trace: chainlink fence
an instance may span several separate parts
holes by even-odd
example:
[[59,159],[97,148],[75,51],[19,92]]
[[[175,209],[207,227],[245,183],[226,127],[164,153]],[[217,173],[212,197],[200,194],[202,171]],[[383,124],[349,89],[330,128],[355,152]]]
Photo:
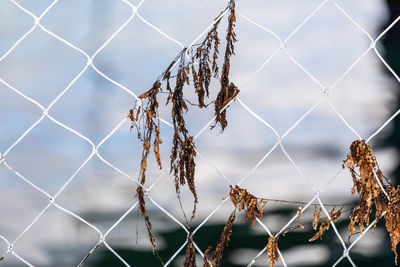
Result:
[[[120,117],[119,122],[98,140],[94,140],[83,133],[52,115],[53,110],[85,73],[93,70],[99,79],[104,79],[129,95],[129,100],[133,105],[141,93],[150,88],[151,84],[144,88],[128,87],[97,66],[96,59],[133,21],[142,21],[142,25],[179,49],[186,47],[190,48],[201,40],[205,33],[213,26],[214,20],[210,20],[207,26],[194,34],[198,36],[189,42],[176,39],[159,25],[152,24],[151,19],[141,15],[141,8],[148,0],[133,3],[127,0],[115,1],[123,4],[125,11],[129,13],[129,17],[119,25],[95,51],[89,53],[60,35],[41,22],[64,0],[54,0],[40,14],[32,11],[21,2],[13,0],[1,0],[9,3],[20,11],[20,16],[29,16],[31,20],[31,27],[19,36],[0,56],[0,64],[8,58],[33,34],[39,31],[80,54],[87,62],[61,92],[53,98],[49,104],[42,103],[8,80],[0,72],[0,82],[3,86],[2,90],[10,90],[22,100],[30,103],[40,110],[41,114],[22,134],[13,133],[14,139],[0,155],[0,166],[47,198],[47,202],[16,238],[8,238],[6,234],[0,233],[0,237],[6,248],[1,258],[4,263],[10,257],[15,257],[22,263],[29,266],[35,265],[16,249],[20,241],[31,231],[41,231],[33,227],[52,208],[56,208],[96,231],[98,239],[79,261],[70,264],[84,264],[90,255],[100,246],[104,246],[115,255],[123,265],[132,266],[113,247],[107,240],[110,235],[131,213],[136,213],[138,204],[132,193],[133,204],[113,222],[111,227],[103,229],[85,219],[84,216],[66,207],[58,201],[65,191],[76,179],[80,179],[80,174],[87,164],[96,158],[125,178],[125,186],[134,188],[138,185],[137,173],[125,171],[101,153],[101,149],[119,130],[129,132],[129,120],[125,115]],[[347,11],[336,0],[324,0],[317,3],[286,37],[253,18],[251,14],[245,14],[243,6],[252,5],[251,1],[239,1],[237,10],[238,24],[245,23],[258,30],[259,34],[274,38],[276,42],[274,50],[254,51],[262,58],[269,56],[251,72],[238,86],[241,92],[245,93],[249,84],[269,71],[268,67],[277,55],[283,55],[313,83],[320,90],[315,92],[313,100],[305,111],[297,112],[295,121],[283,131],[274,126],[264,115],[252,108],[252,103],[243,98],[241,94],[230,104],[243,107],[240,112],[245,112],[255,119],[269,134],[273,133],[274,143],[267,149],[260,152],[263,156],[253,159],[252,167],[239,179],[234,180],[211,159],[202,150],[200,145],[197,150],[197,162],[204,161],[212,170],[212,179],[207,179],[210,188],[213,183],[245,185],[251,177],[275,151],[280,150],[285,157],[279,160],[288,161],[298,174],[297,183],[306,184],[314,194],[302,208],[302,213],[312,208],[315,203],[320,205],[325,214],[329,219],[329,212],[321,198],[341,175],[348,174],[341,167],[341,162],[337,162],[337,173],[328,179],[324,178],[317,186],[296,162],[296,160],[286,148],[284,140],[316,110],[323,105],[330,107],[330,113],[337,117],[352,133],[353,139],[364,139],[369,142],[375,140],[400,112],[399,110],[392,114],[368,136],[362,136],[350,120],[335,105],[330,96],[367,55],[373,54],[399,83],[400,79],[378,50],[379,43],[388,31],[398,23],[400,16],[377,35],[371,34]],[[347,21],[369,40],[369,45],[328,87],[309,71],[304,64],[289,52],[287,46],[306,25],[328,5],[333,6]],[[66,130],[90,145],[90,153],[54,193],[49,192],[35,181],[27,172],[20,172],[18,168],[8,161],[9,155],[47,119],[48,119],[54,126]],[[152,182],[145,187],[147,201],[155,206],[152,214],[156,213],[160,214],[189,234],[189,231],[179,216],[180,208],[176,206],[177,212],[172,212],[165,208],[166,203],[158,201],[153,190],[161,182],[166,182],[163,190],[174,192],[174,187],[168,176],[168,156],[163,158],[164,168]],[[203,256],[204,251],[196,244],[196,233],[214,217],[229,199],[226,195],[213,195],[210,191],[210,196],[202,194],[199,200],[200,210],[202,198],[214,198],[218,204],[208,208],[207,214],[202,213],[198,215],[196,228],[191,230],[195,238],[195,245],[198,255]],[[374,222],[348,245],[332,221],[332,227],[343,249],[343,254],[334,265],[348,261],[353,267],[358,263],[352,259],[352,250],[373,226]],[[265,232],[266,237],[275,234],[281,234],[296,221],[297,216],[295,212],[290,220],[279,222],[280,230],[272,232],[263,219],[257,219],[257,223]],[[202,126],[197,125],[197,132],[193,133],[196,140],[201,138],[208,131],[213,121],[212,112],[210,116]],[[164,266],[168,266],[186,248],[187,240],[166,260]],[[262,85],[257,89],[260,97],[274,98],[274,91],[263,90]],[[248,262],[249,266],[255,264],[259,257],[266,254],[266,248],[259,247],[259,252]],[[161,113],[161,121],[165,129],[173,126],[166,117],[169,113]],[[285,253],[280,253],[279,265],[290,266],[285,259]],[[207,12],[217,16],[220,9],[209,8]],[[182,195],[183,202],[192,202],[191,195]],[[279,103],[280,106],[291,105],[292,97],[288,97],[288,102]],[[167,196],[175,198],[169,202],[179,205],[173,193]],[[1,201],[12,201],[20,196],[15,195]],[[161,68],[150,75],[155,78],[161,73]],[[350,188],[343,185],[342,190],[349,194]],[[266,177],[262,179],[271,179],[270,183],[279,178]],[[139,161],[132,160],[131,164],[139,166]],[[284,195],[281,199],[294,199],[290,196]],[[240,28],[237,33],[240,44],[241,34]],[[201,175],[196,175],[196,181],[201,181]],[[302,88],[298,88],[298,94],[302,95]],[[169,139],[163,138],[166,147]],[[296,79],[287,74],[286,79]],[[247,122],[242,122],[244,132]],[[212,137],[207,139],[212,147]],[[9,215],[2,213],[2,220]],[[313,170],[319,173],[317,164]],[[218,140],[223,139],[225,134],[221,134]],[[126,106],[126,115],[131,107]],[[131,138],[135,139],[135,133],[131,133]],[[245,158],[247,152],[240,151]],[[264,150],[264,144],[257,149]],[[133,153],[141,154],[140,149]],[[159,10],[159,12],[168,12],[168,10]],[[140,43],[140,37],[134,40]],[[247,132],[251,140],[252,133]],[[43,79],[52,78],[44,75]],[[18,20],[7,23],[18,23]],[[320,68],[324,68],[322,61]],[[0,101],[7,102],[7,98]],[[326,176],[324,172],[319,176]],[[337,133],[332,131],[333,136]]]

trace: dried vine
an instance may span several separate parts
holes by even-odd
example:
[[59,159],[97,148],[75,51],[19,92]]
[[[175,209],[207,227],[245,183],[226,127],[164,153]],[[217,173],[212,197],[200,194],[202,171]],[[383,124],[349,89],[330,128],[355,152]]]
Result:
[[236,21],[235,6],[235,2],[230,0],[229,9],[230,13],[228,21],[228,26],[226,38],[227,43],[225,51],[223,67],[221,72],[221,76],[220,80],[221,88],[216,99],[215,104],[215,124],[213,127],[218,123],[221,125],[221,132],[225,129],[228,123],[226,117],[226,105],[233,99],[238,95],[239,91],[235,84],[231,82],[229,78],[230,66],[230,59],[234,52],[234,43],[237,41],[236,36],[234,29]]
[[236,217],[236,211],[233,211],[229,217],[227,222],[221,234],[220,239],[214,250],[212,246],[209,246],[206,250],[204,254],[204,263],[203,267],[208,267],[212,266],[217,267],[222,259],[223,253],[224,248],[229,245],[230,239],[232,232],[232,227]]
[[[153,252],[158,255],[150,219],[146,211],[144,186],[146,181],[147,160],[152,146],[159,167],[162,168],[159,146],[162,142],[160,132],[157,95],[161,92],[168,93],[166,105],[171,104],[171,116],[174,130],[170,160],[170,172],[174,174],[175,184],[175,191],[180,201],[180,186],[188,185],[194,199],[192,219],[195,215],[198,198],[195,185],[195,161],[196,153],[194,139],[186,127],[184,116],[189,110],[184,95],[184,86],[193,85],[198,98],[197,107],[201,108],[208,107],[205,103],[205,97],[209,97],[209,88],[212,77],[219,78],[219,72],[218,61],[220,40],[218,35],[218,28],[225,13],[229,13],[226,35],[226,46],[220,81],[221,87],[217,97],[214,101],[215,107],[215,125],[220,124],[223,132],[227,124],[226,110],[228,103],[236,97],[240,90],[229,80],[230,59],[234,52],[234,44],[237,40],[234,30],[236,21],[234,0],[230,0],[228,5],[215,20],[213,25],[201,43],[188,48],[184,48],[157,79],[151,89],[139,96],[139,104],[136,108],[129,111],[128,117],[132,123],[131,129],[136,129],[138,138],[143,144],[139,178],[139,184],[136,191],[139,204],[140,213],[144,218]],[[172,76],[172,71],[177,64],[176,74]],[[175,79],[175,86],[171,86],[171,79]],[[191,58],[187,60],[189,53]]]
[[186,267],[196,267],[195,247],[194,244],[193,238],[193,234],[191,232],[188,236],[188,241],[185,258],[184,257],[183,266]]
[[[152,225],[146,210],[144,186],[146,179],[147,159],[150,152],[151,143],[153,145],[153,149],[156,160],[160,168],[162,168],[159,150],[159,146],[162,142],[160,135],[158,113],[158,108],[157,95],[160,89],[160,83],[156,82],[150,90],[138,97],[141,99],[147,98],[146,106],[139,107],[136,111],[130,110],[128,117],[133,121],[140,122],[142,125],[135,124],[131,126],[131,130],[135,125],[138,129],[140,127],[142,131],[138,131],[137,137],[141,140],[143,144],[142,157],[140,167],[139,181],[140,185],[137,186],[136,193],[136,197],[138,198],[140,214],[144,217],[146,227],[148,231],[149,239],[153,250],[153,254],[155,254],[162,264],[162,260],[157,251],[157,247],[155,243],[155,239],[152,233]],[[139,119],[140,115],[142,119]]]

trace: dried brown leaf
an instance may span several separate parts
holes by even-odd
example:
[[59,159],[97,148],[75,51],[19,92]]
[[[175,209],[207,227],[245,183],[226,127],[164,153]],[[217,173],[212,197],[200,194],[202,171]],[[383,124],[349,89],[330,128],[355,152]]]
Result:
[[322,210],[320,207],[318,210],[316,206],[315,209],[313,219],[312,226],[314,230],[317,230]]
[[210,266],[217,267],[222,259],[224,248],[228,246],[229,244],[232,232],[232,227],[236,217],[236,213],[237,212],[233,211],[228,219],[228,220],[221,234],[220,239],[214,250],[213,251],[212,246],[208,247],[204,254],[204,263],[203,267],[208,267]]
[[400,186],[395,187],[391,186],[388,191],[389,197],[390,199],[387,206],[387,211],[384,216],[385,220],[385,226],[390,236],[391,241],[392,249],[395,255],[395,262],[397,266],[397,260],[398,256],[397,251],[397,246],[400,241]]
[[[322,239],[323,234],[328,230],[329,230],[331,222],[337,222],[341,214],[342,208],[339,208],[339,209],[335,211],[335,207],[333,207],[329,214],[330,219],[327,218],[329,217],[325,217],[321,224],[320,224],[318,232],[311,238],[310,237],[309,242],[312,242],[318,239],[318,238]],[[318,213],[316,209],[314,214],[313,225],[314,229],[316,229],[318,222],[316,218],[319,220],[320,214],[321,214],[321,210],[320,209]]]
[[255,225],[256,218],[262,218],[263,213],[263,209],[267,202],[261,199],[259,200],[245,189],[241,188],[236,185],[235,187],[230,186],[231,190],[230,191],[230,198],[234,206],[240,211],[244,209],[246,213],[245,217],[245,221],[249,220]]
[[301,213],[303,208],[304,207],[300,206],[297,211],[297,215],[296,219],[298,223],[300,228],[303,229],[304,229],[304,225],[301,223],[300,218]]
[[276,237],[273,235],[269,237],[267,245],[267,254],[269,263],[269,267],[274,267],[279,258],[278,247],[278,241],[279,237],[280,236]]
[[158,250],[154,236],[152,232],[152,225],[149,217],[146,211],[146,206],[144,196],[144,191],[142,187],[138,186],[136,191],[139,204],[139,209],[141,213],[141,214],[144,218],[149,237],[149,240],[151,244],[153,253],[158,258],[163,266],[163,262],[159,254],[158,255]]
[[221,87],[215,102],[215,125],[212,126],[213,129],[219,123],[221,127],[221,131],[224,131],[227,125],[226,112],[226,105],[231,101],[238,95],[239,91],[237,87],[231,82],[229,78],[230,68],[230,61],[231,57],[234,53],[234,44],[237,40],[234,30],[236,23],[235,0],[230,0],[229,5],[229,12],[228,25],[226,39],[226,46],[225,50],[223,68],[222,66],[220,82]]

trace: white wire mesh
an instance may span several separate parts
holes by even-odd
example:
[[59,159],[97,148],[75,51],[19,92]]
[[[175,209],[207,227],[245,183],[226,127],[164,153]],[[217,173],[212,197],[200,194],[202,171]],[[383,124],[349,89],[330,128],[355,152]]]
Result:
[[[78,52],[86,58],[87,63],[60,93],[46,106],[32,98],[5,80],[0,76],[0,82],[22,98],[38,107],[42,112],[41,116],[12,144],[0,155],[0,161],[7,169],[49,199],[48,203],[26,227],[15,240],[7,240],[4,236],[0,236],[8,247],[2,259],[12,254],[23,263],[29,266],[34,266],[16,253],[13,248],[23,236],[27,234],[39,219],[47,212],[50,207],[54,207],[67,214],[74,217],[98,233],[98,241],[93,247],[88,256],[102,243],[125,265],[130,266],[107,242],[107,237],[121,222],[125,217],[135,209],[138,203],[133,204],[107,231],[102,231],[77,214],[56,203],[59,197],[81,171],[85,165],[95,157],[131,181],[133,185],[140,185],[135,178],[129,175],[105,159],[99,152],[99,148],[123,126],[127,120],[125,116],[100,142],[96,143],[78,131],[54,118],[51,114],[52,109],[88,69],[92,69],[99,75],[130,95],[133,101],[139,99],[132,89],[125,86],[99,70],[93,62],[97,55],[102,52],[119,33],[136,17],[168,40],[182,48],[186,47],[184,43],[175,39],[157,27],[140,15],[140,9],[143,3],[150,0],[142,0],[136,6],[126,0],[121,1],[131,13],[128,19],[124,21],[92,55],[51,31],[40,23],[41,21],[60,0],[55,0],[38,16],[14,0],[8,0],[14,5],[33,19],[33,26],[19,38],[0,58],[0,63],[11,55],[14,51],[35,29],[39,29],[48,35]],[[284,39],[273,31],[251,19],[251,14],[243,14],[239,8],[238,13],[238,19],[246,21],[278,40],[279,44],[274,51],[258,68],[250,77],[238,86],[241,91],[245,91],[247,86],[262,70],[266,69],[271,61],[279,51],[283,51],[291,61],[315,83],[321,90],[321,96],[297,121],[281,134],[275,128],[252,109],[250,104],[245,102],[240,95],[235,99],[248,113],[272,131],[276,137],[276,142],[240,181],[238,185],[243,184],[275,150],[280,149],[297,171],[301,179],[314,191],[314,196],[303,208],[301,212],[305,212],[313,202],[318,202],[326,216],[330,218],[329,213],[322,202],[320,196],[338,176],[343,170],[329,180],[324,186],[317,188],[300,169],[285,148],[282,142],[312,111],[325,102],[331,106],[333,111],[354,134],[355,139],[365,139],[369,142],[374,138],[399,114],[400,110],[396,112],[369,137],[362,137],[338,110],[330,99],[329,94],[372,49],[382,63],[400,83],[400,78],[384,59],[377,49],[377,42],[400,20],[400,16],[395,20],[374,39],[371,35],[334,0],[325,0],[314,10]],[[331,86],[326,87],[286,50],[286,45],[307,22],[322,8],[330,1],[340,12],[370,40],[370,45]],[[55,194],[51,194],[14,169],[7,161],[7,155],[42,122],[44,118],[50,119],[54,124],[67,130],[88,143],[92,148],[91,153],[81,164]],[[343,248],[343,255],[336,261],[335,266],[345,258],[349,261],[352,266],[356,266],[351,257],[351,250],[368,231],[374,222],[356,239],[347,247],[336,227],[334,222],[331,222],[332,227]],[[149,186],[144,188],[149,201],[153,203],[158,209],[188,233],[188,229],[149,194],[153,187],[164,178],[165,172]],[[228,199],[226,196],[213,210],[193,231],[193,235],[209,221]],[[222,173],[215,164],[197,150],[198,156],[206,161],[222,179],[232,184],[231,179]],[[211,21],[209,26],[202,31],[194,40],[187,45],[189,48],[199,41],[208,30],[213,26]],[[211,118],[194,136],[197,140],[210,126],[215,118]],[[168,266],[186,245],[187,241],[168,259],[164,266]],[[263,228],[268,236],[273,234],[261,220],[257,219],[257,223]],[[281,229],[277,234],[281,234],[296,218],[295,214]],[[252,266],[265,251],[264,247],[247,266]],[[283,265],[287,266],[284,255],[279,251],[280,259]],[[173,126],[161,117],[161,122],[170,127]],[[203,256],[201,249],[195,244],[198,253]],[[80,264],[84,263],[87,257],[85,257]],[[219,15],[224,16],[226,12]]]

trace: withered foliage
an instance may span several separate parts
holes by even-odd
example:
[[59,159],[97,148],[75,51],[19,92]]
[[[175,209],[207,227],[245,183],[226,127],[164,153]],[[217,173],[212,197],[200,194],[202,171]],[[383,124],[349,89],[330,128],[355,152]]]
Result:
[[[218,78],[218,67],[217,62],[219,51],[219,46],[220,42],[217,29],[222,18],[220,15],[216,19],[214,25],[208,33],[206,37],[196,50],[195,56],[191,59],[193,63],[195,59],[198,61],[198,69],[197,72],[193,64],[191,65],[192,77],[195,89],[195,91],[198,96],[199,108],[206,107],[204,100],[205,96],[209,97],[209,86],[211,81],[211,77]],[[212,63],[210,58],[211,52],[212,54]],[[210,67],[210,63],[213,65]],[[212,53],[212,49],[214,52]]]
[[[359,202],[357,206],[353,208],[350,217],[349,231],[352,235],[354,232],[354,227],[357,223],[361,232],[369,225],[371,212],[373,214],[373,208],[375,205],[376,213],[376,219],[379,220],[385,206],[386,198],[379,184],[384,185],[382,172],[378,168],[377,162],[370,145],[363,140],[357,140],[352,143],[347,158],[344,162],[351,173],[353,181],[353,187],[351,191],[352,194],[359,193]],[[355,172],[357,167],[359,169],[359,173]]]
[[147,99],[146,104],[139,107],[136,111],[130,110],[128,117],[134,122],[140,123],[142,125],[134,124],[130,128],[136,127],[138,131],[137,137],[142,140],[143,146],[140,168],[139,181],[140,185],[137,186],[136,192],[136,196],[138,199],[140,212],[144,218],[150,241],[154,254],[162,261],[157,251],[157,247],[155,243],[155,239],[152,233],[152,225],[146,210],[143,185],[144,186],[146,179],[147,159],[150,152],[151,145],[153,145],[153,149],[156,160],[160,168],[162,168],[160,155],[159,152],[159,146],[162,142],[160,135],[158,113],[158,108],[157,95],[159,92],[161,84],[157,81],[150,90],[138,97],[141,99]]
[[387,206],[386,213],[384,216],[385,220],[385,224],[386,228],[390,235],[391,240],[392,250],[395,255],[395,262],[397,266],[397,257],[398,257],[396,249],[398,244],[400,240],[400,187],[398,186],[396,187],[391,187],[388,193],[390,199]]
[[173,122],[174,129],[173,142],[170,159],[171,159],[170,167],[171,167],[170,171],[174,174],[175,180],[175,188],[178,195],[180,192],[180,186],[187,184],[194,197],[194,206],[192,214],[192,219],[195,215],[196,205],[198,201],[197,194],[195,188],[194,176],[195,174],[195,157],[196,155],[194,142],[192,136],[190,136],[185,124],[184,115],[188,110],[188,108],[183,97],[183,88],[185,84],[189,84],[190,67],[185,66],[185,57],[181,56],[176,78],[176,84],[174,90],[167,88],[169,91],[167,102],[172,101],[172,106],[171,115]]
[[[341,214],[342,208],[339,208],[339,209],[335,211],[335,207],[333,207],[331,211],[329,213],[330,219],[327,218],[329,217],[325,217],[319,227],[318,231],[313,237],[309,239],[309,243],[310,242],[317,240],[318,238],[322,239],[322,235],[326,232],[325,231],[329,230],[331,222],[337,222]],[[313,227],[315,231],[316,230],[318,226],[319,219],[321,214],[321,207],[318,211],[317,208],[314,213],[313,223]]]
[[[351,234],[354,234],[357,223],[361,233],[369,225],[371,214],[375,212],[375,223],[372,231],[374,230],[380,218],[384,215],[386,228],[390,235],[392,246],[392,250],[395,254],[395,260],[397,265],[397,254],[396,249],[400,239],[400,188],[392,185],[384,176],[379,168],[377,161],[369,144],[363,140],[357,140],[352,142],[347,158],[344,162],[351,173],[353,182],[352,194],[358,193],[359,197],[359,202],[357,206],[353,208],[350,217],[349,229]],[[355,169],[358,168],[358,173]]]
[[241,188],[236,185],[235,187],[230,186],[231,190],[230,191],[230,198],[234,206],[240,211],[244,209],[245,211],[245,220],[246,222],[249,218],[254,226],[257,217],[262,218],[263,213],[263,209],[266,204],[266,201],[262,199],[258,199],[250,193],[245,189]]
[[268,242],[266,247],[269,264],[270,267],[274,267],[279,258],[278,247],[278,242],[279,236],[276,237],[273,235],[269,237]]
[[[135,110],[131,110],[128,116],[132,122],[131,128],[138,128],[138,137],[143,143],[143,149],[140,176],[140,182],[144,185],[147,162],[147,158],[152,143],[156,159],[161,169],[161,161],[159,151],[159,146],[162,142],[160,138],[157,95],[161,92],[168,94],[166,104],[171,103],[171,116],[174,128],[173,142],[170,158],[170,170],[175,176],[175,188],[178,195],[180,194],[180,187],[187,184],[194,198],[194,206],[191,218],[195,217],[196,206],[198,199],[195,187],[195,145],[193,136],[189,134],[185,121],[184,116],[189,110],[184,95],[184,87],[192,84],[198,97],[197,107],[201,108],[206,107],[205,97],[209,97],[209,88],[212,77],[217,78],[219,74],[218,59],[220,42],[218,28],[223,17],[222,14],[228,10],[229,15],[226,36],[227,43],[221,75],[221,89],[215,101],[215,122],[220,124],[223,130],[226,126],[226,110],[221,111],[240,91],[229,81],[230,59],[234,52],[234,42],[236,42],[236,36],[233,30],[236,22],[235,9],[235,0],[230,0],[229,4],[215,20],[213,25],[201,43],[193,45],[190,49],[184,48],[157,79],[152,88],[140,96],[141,106]],[[171,74],[176,65],[176,74]],[[175,80],[175,85],[171,86],[172,80]],[[165,90],[161,85],[165,83]],[[187,59],[190,53],[191,58]]]
[[225,51],[223,67],[222,68],[220,81],[221,87],[216,99],[215,104],[215,123],[221,125],[221,132],[225,129],[228,123],[226,117],[226,105],[238,95],[239,91],[235,84],[231,82],[229,78],[230,66],[230,59],[234,52],[234,43],[237,41],[236,36],[234,29],[236,23],[235,2],[231,0],[229,4],[229,11],[228,26],[226,38],[227,43]]
[[186,250],[186,254],[183,263],[183,267],[196,267],[195,247],[194,245],[193,236],[191,232],[188,236],[188,242]]
[[220,239],[215,248],[214,250],[212,246],[211,246],[207,248],[204,254],[204,263],[203,267],[211,267],[209,266],[217,267],[222,259],[223,253],[224,248],[228,246],[229,244],[232,232],[232,226],[235,220],[236,216],[236,212],[234,210],[229,217],[229,218],[221,234]]
[[[154,253],[157,253],[155,242],[149,217],[146,210],[143,187],[146,181],[147,160],[152,146],[158,166],[162,168],[159,148],[162,141],[160,135],[160,124],[158,111],[159,105],[157,97],[160,92],[168,94],[166,105],[171,104],[171,115],[174,129],[173,142],[170,158],[170,172],[174,174],[176,194],[180,195],[180,186],[187,184],[194,198],[194,206],[192,214],[194,218],[198,199],[195,184],[195,159],[196,155],[194,139],[187,130],[184,116],[188,111],[187,101],[184,97],[184,87],[192,84],[198,97],[198,108],[208,107],[205,103],[205,97],[209,97],[209,87],[212,77],[217,78],[219,74],[218,60],[220,40],[218,34],[218,27],[223,17],[223,13],[229,10],[228,26],[226,36],[227,43],[221,75],[221,89],[215,102],[216,121],[223,129],[227,126],[226,115],[226,110],[221,111],[240,91],[229,81],[230,59],[234,52],[234,42],[236,42],[236,36],[233,30],[236,21],[234,0],[230,0],[229,4],[215,20],[213,25],[201,43],[193,45],[190,49],[184,48],[172,61],[165,71],[157,79],[151,89],[139,96],[139,106],[129,111],[128,117],[132,122],[131,129],[136,128],[138,138],[143,142],[142,157],[140,165],[139,184],[136,191],[139,202],[139,209],[145,221]],[[176,74],[172,76],[172,71],[177,64]],[[175,79],[175,86],[171,86],[171,79]],[[187,60],[190,53],[191,59]]]
[[137,189],[137,193],[136,195],[138,199],[139,205],[139,209],[141,213],[141,214],[144,218],[146,227],[148,231],[149,239],[150,242],[152,247],[153,254],[158,258],[163,266],[163,262],[161,258],[158,253],[156,244],[154,236],[152,232],[152,225],[149,217],[146,211],[145,201],[144,196],[144,191],[142,187],[138,186]]

